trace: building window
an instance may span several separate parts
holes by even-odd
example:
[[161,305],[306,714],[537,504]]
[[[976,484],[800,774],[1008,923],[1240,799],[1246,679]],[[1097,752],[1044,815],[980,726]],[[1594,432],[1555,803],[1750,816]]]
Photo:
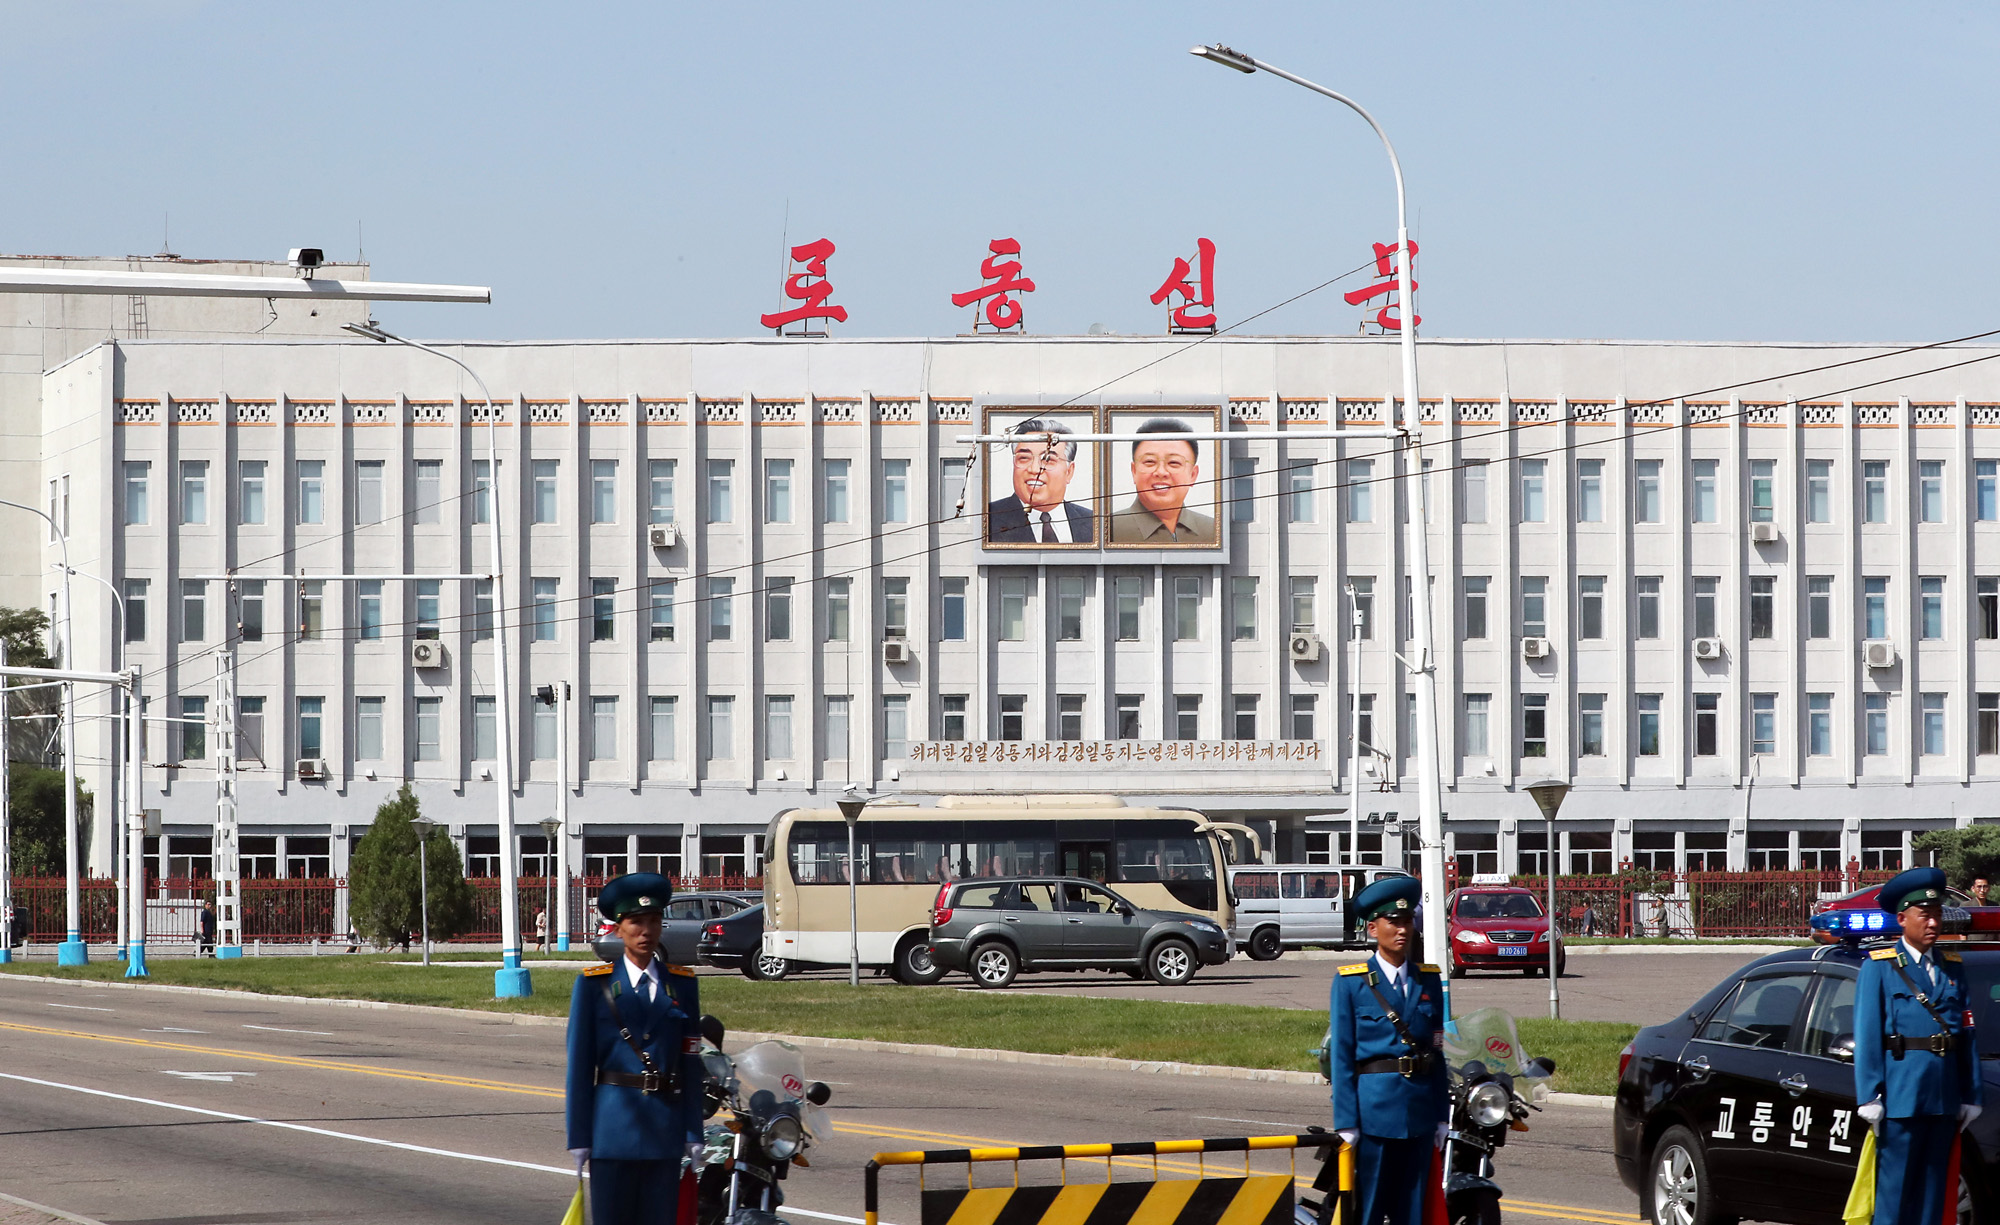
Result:
[[1577,462],[1577,497],[1576,518],[1578,522],[1603,522],[1603,476],[1604,462],[1599,459],[1584,459]]
[[496,701],[493,696],[475,696],[472,700],[472,734],[471,757],[477,761],[491,761],[497,759],[497,714]]
[[1691,462],[1692,478],[1691,501],[1691,520],[1698,523],[1713,523],[1719,521],[1718,461],[1713,459],[1696,459]]
[[945,577],[940,579],[941,625],[941,639],[947,641],[964,641],[967,636],[967,594],[968,580],[964,577]]
[[1753,755],[1767,756],[1776,754],[1776,711],[1777,695],[1770,693],[1751,694],[1751,751]]
[[903,639],[909,636],[908,597],[909,579],[900,577],[881,579],[883,598],[883,633],[886,638]]
[[1174,698],[1175,716],[1174,738],[1178,740],[1196,740],[1200,738],[1200,712],[1201,694],[1175,694]]
[[1230,580],[1232,609],[1232,641],[1254,640],[1256,636],[1258,579],[1253,576],[1232,576]]
[[473,485],[473,523],[483,525],[492,522],[492,478],[490,461],[474,460],[471,466]]
[[533,624],[532,641],[555,641],[557,637],[557,608],[558,580],[554,578],[532,578],[531,583]]
[[1315,520],[1316,514],[1313,481],[1313,471],[1317,461],[1310,459],[1293,459],[1288,462],[1286,473],[1286,504],[1288,521],[1294,523],[1309,523]]
[[967,737],[967,722],[966,718],[968,701],[967,694],[940,695],[940,738],[945,741],[965,741]]
[[1084,739],[1084,715],[1086,696],[1081,694],[1058,694],[1057,739],[1063,741],[1080,741]]
[[1138,641],[1141,636],[1141,622],[1142,578],[1135,575],[1121,575],[1113,578],[1115,596],[1116,638],[1120,641]]
[[1903,830],[1873,830],[1863,829],[1862,834],[1861,867],[1865,871],[1897,872],[1904,868]]
[[999,623],[999,640],[1011,642],[1025,641],[1026,620],[1029,580],[1024,576],[1002,576],[998,581]]
[[1712,757],[1718,754],[1720,695],[1716,693],[1695,693],[1693,697],[1693,754],[1699,757]]
[[1691,583],[1693,610],[1693,637],[1702,638],[1715,637],[1717,633],[1718,615],[1717,611],[1719,579],[1712,577],[1695,577]]
[[1775,576],[1752,576],[1749,581],[1749,636],[1753,639],[1769,639],[1775,636]]
[[909,464],[908,459],[885,459],[883,463],[883,494],[882,521],[886,523],[903,523],[909,520],[908,478]]
[[538,525],[549,525],[558,523],[558,493],[559,459],[538,459],[531,461],[531,523]]
[[618,757],[617,697],[612,695],[593,695],[590,700],[590,738],[588,748],[588,760],[614,760]]
[[617,522],[617,484],[616,477],[618,464],[615,459],[592,459],[590,463],[591,491],[591,523],[596,524],[610,524]]
[[124,642],[144,642],[147,636],[147,614],[149,579],[125,579],[123,587],[125,617],[123,626]]
[[968,468],[968,461],[962,458],[945,458],[941,466],[941,488],[943,504],[950,506],[956,511],[962,509],[961,504],[965,496]]
[[707,521],[714,524],[729,523],[733,521],[733,460],[708,460],[707,465]]
[[[207,496],[207,481],[208,465],[206,461],[182,461],[180,465],[181,479],[181,523],[189,525],[201,525],[208,523]],[[59,518],[61,512],[53,505],[51,519]],[[52,490],[56,482],[51,482]]]
[[[414,466],[414,501],[413,512],[414,522],[419,525],[436,525],[441,523],[441,511],[443,475],[443,463],[438,460],[416,460]],[[261,474],[259,499],[261,503]]]
[[615,600],[618,584],[615,578],[593,578],[591,582],[592,590],[592,641],[597,642],[611,641],[615,639]]
[[1246,694],[1241,693],[1233,695],[1232,728],[1232,738],[1239,741],[1253,741],[1258,739],[1257,714],[1259,695],[1252,693]]
[[205,621],[206,583],[202,580],[181,580],[181,642],[200,642],[206,639]]
[[145,525],[149,523],[149,484],[150,464],[142,461],[133,461],[123,464],[124,486],[123,513],[124,523],[129,526]]
[[883,759],[890,761],[905,760],[908,756],[908,714],[910,698],[907,694],[893,694],[882,697],[882,721]]
[[1230,520],[1235,523],[1254,523],[1256,506],[1254,480],[1257,463],[1256,458],[1238,457],[1231,460],[1230,505]]
[[323,489],[324,461],[315,460],[301,460],[294,463],[297,480],[297,523],[304,525],[316,525],[324,522]]
[[666,524],[675,522],[675,479],[676,461],[671,459],[655,459],[648,462],[649,490],[648,518],[651,524]]
[[851,636],[851,579],[844,577],[825,580],[825,607],[826,641],[839,642],[849,641]]
[[1373,521],[1373,461],[1368,459],[1347,460],[1345,466],[1348,520],[1354,523],[1365,523]]
[[1940,640],[1944,638],[1944,595],[1945,579],[1941,576],[1920,576],[1920,638],[1927,640]]
[[2000,639],[2000,578],[1982,577],[1977,579],[1977,603],[1980,626],[1978,636],[1985,640]]
[[359,640],[381,640],[383,627],[383,597],[384,583],[380,580],[365,580],[355,583],[356,603],[356,619]]
[[1086,580],[1081,576],[1060,576],[1056,579],[1058,600],[1057,621],[1057,637],[1059,641],[1081,641],[1083,621]]
[[1316,695],[1294,693],[1290,700],[1290,719],[1288,729],[1288,738],[1297,741],[1310,741],[1316,738]]
[[1945,521],[1944,462],[1933,460],[1919,461],[1919,499],[1920,521],[1924,523],[1941,523]]
[[1480,757],[1488,755],[1490,742],[1490,719],[1491,699],[1488,693],[1469,693],[1464,696],[1463,751],[1467,756]]
[[709,641],[730,641],[733,637],[733,601],[734,579],[710,577],[706,581],[707,591],[706,595],[708,636]]
[[1135,694],[1116,694],[1116,705],[1115,735],[1118,740],[1136,740],[1141,738],[1141,714],[1143,695]]
[[1639,756],[1659,756],[1661,752],[1661,694],[1637,694],[1635,698],[1637,722],[1636,750]]
[[734,756],[733,716],[733,695],[707,695],[705,710],[705,760],[731,760]]
[[1663,521],[1662,486],[1662,461],[1655,459],[1635,460],[1635,470],[1633,494],[1634,520],[1640,523],[1659,523]]
[[474,615],[473,636],[475,641],[492,640],[495,632],[495,612],[493,579],[475,580],[473,601]]
[[1750,460],[1750,519],[1754,522],[1772,522],[1775,518],[1775,461],[1767,459]]
[[1201,582],[1199,576],[1178,576],[1173,579],[1174,616],[1173,635],[1175,641],[1197,641],[1201,635],[1199,617]]
[[1521,757],[1526,758],[1547,758],[1547,694],[1521,694]]
[[822,487],[823,521],[827,523],[845,523],[850,521],[849,488],[850,461],[846,459],[827,459],[822,461]]
[[1599,693],[1578,694],[1579,711],[1577,735],[1579,756],[1603,756],[1605,752],[1605,709],[1606,695]]
[[1355,725],[1354,735],[1360,752],[1366,754],[1374,751],[1375,745],[1373,718],[1375,694],[1360,694],[1355,697],[1354,721]]
[[1005,741],[1020,741],[1025,739],[1025,712],[1026,696],[1019,694],[1000,694],[999,699],[999,739]]
[[553,704],[546,705],[536,702],[531,705],[531,731],[530,760],[553,760],[557,751],[557,716]]
[[1983,755],[2000,754],[2000,693],[1987,692],[1977,694],[1977,753]]
[[1975,462],[1975,486],[1976,516],[1979,521],[1991,521],[2000,520],[2000,461],[1990,460],[1980,460]]
[[1831,756],[1833,752],[1832,717],[1832,705],[1833,695],[1826,693],[1807,694],[1808,718],[1808,756]]
[[649,697],[649,728],[648,745],[649,759],[656,761],[673,761],[677,756],[676,697],[654,695]]
[[247,525],[263,525],[266,521],[265,488],[266,461],[239,461],[238,512],[240,523]]
[[1594,640],[1604,638],[1604,613],[1606,578],[1602,576],[1578,576],[1578,635],[1580,639]]
[[1887,461],[1864,461],[1862,465],[1863,475],[1863,500],[1864,522],[1871,524],[1888,523],[1888,475],[1889,465]]
[[1463,606],[1461,622],[1461,637],[1468,639],[1485,639],[1488,632],[1488,620],[1487,613],[1490,576],[1463,576]]
[[1889,695],[1885,693],[1869,693],[1864,696],[1864,752],[1870,756],[1886,756],[1889,752]]
[[1921,693],[1920,698],[1922,754],[1926,756],[1941,756],[1946,754],[1946,742],[1945,711],[1946,695],[1942,693]]
[[1307,575],[1292,575],[1287,578],[1289,597],[1290,628],[1295,631],[1312,631],[1316,625],[1316,577]]
[[384,517],[384,462],[376,460],[354,462],[355,486],[354,521],[356,525],[370,525],[380,523]]
[[1521,582],[1521,634],[1525,637],[1546,637],[1548,633],[1547,627],[1546,600],[1547,579],[1543,577],[1522,577]]
[[1542,459],[1526,459],[1519,461],[1520,483],[1520,520],[1525,523],[1546,522],[1546,501],[1545,490],[1547,461]]
[[415,701],[415,761],[441,761],[441,725],[442,697],[418,697]]
[[793,697],[789,695],[767,695],[765,702],[765,754],[767,758],[780,761],[792,761],[794,754],[793,727]]
[[183,721],[176,724],[180,748],[179,760],[206,760],[206,721],[207,701],[206,697],[184,696],[179,698],[178,718]]
[[1460,519],[1464,524],[1485,523],[1487,519],[1487,494],[1488,460],[1468,458],[1463,461],[1460,477]]
[[[441,581],[436,579],[415,580],[415,596],[414,637],[421,639],[438,639],[441,635]],[[260,626],[261,622],[261,590],[258,594]],[[247,622],[248,597],[246,592],[245,605]],[[247,624],[244,637],[248,638]]]
[[1888,577],[1864,577],[1863,638],[1873,640],[1886,639],[1888,635],[1887,616]]
[[299,636],[301,640],[315,640],[321,638],[324,627],[324,580],[311,580],[299,582]]
[[1807,634],[1809,639],[1831,639],[1833,576],[1807,576]]
[[1832,522],[1832,460],[1807,460],[1806,465],[1806,522],[1816,524]]
[[1634,618],[1634,637],[1638,639],[1655,639],[1660,638],[1661,578],[1657,576],[1635,576],[1634,581],[1635,613]]
[[324,698],[315,696],[311,697],[301,696],[296,699],[297,723],[297,742],[301,758],[318,759],[324,757],[322,729]]

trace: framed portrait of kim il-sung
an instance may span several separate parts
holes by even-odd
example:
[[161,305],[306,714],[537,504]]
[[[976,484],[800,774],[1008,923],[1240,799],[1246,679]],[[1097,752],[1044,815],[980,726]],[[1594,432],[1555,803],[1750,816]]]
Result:
[[987,443],[981,457],[984,480],[984,545],[989,549],[1097,550],[1101,541],[1100,444],[1074,440],[1097,432],[1094,409],[1049,409],[989,407],[985,413],[983,432],[988,436],[1007,436],[1011,441]]
[[1103,444],[1102,464],[1106,474],[1106,548],[1114,550],[1211,550],[1220,548],[1220,443],[1211,436],[1220,431],[1220,409],[1200,406],[1164,406],[1160,407],[1112,407],[1105,410],[1105,435],[1135,436]]

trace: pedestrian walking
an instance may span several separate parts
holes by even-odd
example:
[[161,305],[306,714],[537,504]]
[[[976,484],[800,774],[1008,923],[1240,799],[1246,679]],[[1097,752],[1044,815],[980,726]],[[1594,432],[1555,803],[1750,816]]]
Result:
[[565,1103],[566,1143],[580,1170],[588,1163],[593,1225],[656,1225],[676,1219],[683,1160],[698,1160],[703,1138],[702,1085],[697,981],[692,970],[659,958],[662,913],[673,889],[665,877],[652,873],[630,873],[606,883],[597,901],[600,913],[615,924],[622,951],[616,963],[590,967],[576,977],[569,1016]]
[[197,914],[198,957],[212,956],[216,940],[217,920],[212,902],[204,901]]
[[1958,1133],[1981,1112],[1981,1079],[1960,953],[1936,948],[1945,897],[1945,873],[1935,867],[1905,871],[1882,885],[1879,907],[1896,918],[1903,935],[1892,947],[1873,949],[1862,964],[1854,1013],[1856,1111],[1875,1131],[1876,1149],[1873,1225],[1934,1225],[1943,1218],[1947,1193],[1956,1204],[1957,1180],[1954,1175]]
[[534,918],[534,927],[536,939],[540,951],[547,952],[548,948],[548,917],[545,910],[537,907]]
[[1440,1195],[1434,1176],[1434,1156],[1443,1144],[1448,1127],[1450,1100],[1443,1050],[1443,990],[1439,968],[1412,960],[1415,906],[1422,884],[1413,877],[1391,877],[1376,882],[1355,897],[1355,906],[1378,950],[1368,961],[1340,967],[1331,991],[1330,1057],[1334,1129],[1355,1152],[1356,1225],[1422,1225],[1427,1188]]

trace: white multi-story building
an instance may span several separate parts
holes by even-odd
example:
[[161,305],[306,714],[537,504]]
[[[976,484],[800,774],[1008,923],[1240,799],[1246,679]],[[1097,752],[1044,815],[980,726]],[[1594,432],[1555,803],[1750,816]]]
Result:
[[[1343,855],[1352,790],[1343,709],[1360,693],[1362,815],[1414,817],[1410,622],[1395,458],[1384,439],[1325,436],[1383,424],[1400,387],[1393,339],[947,338],[470,344],[456,347],[499,400],[505,625],[523,659],[512,694],[529,871],[558,786],[570,787],[574,865],[753,873],[769,818],[854,783],[913,796],[970,790],[1112,791],[1265,825],[1282,858]],[[1421,351],[1449,852],[1471,871],[1539,866],[1542,824],[1518,785],[1551,775],[1576,782],[1558,828],[1563,869],[1893,866],[1918,832],[2000,814],[2000,371],[1951,351],[1854,346],[1424,340]],[[377,803],[407,777],[480,869],[490,867],[496,730],[484,403],[452,366],[425,353],[365,343],[113,341],[94,346],[45,375],[41,478],[69,483],[75,563],[118,583],[131,607],[124,658],[143,667],[154,714],[214,721],[218,658],[235,668],[245,873],[339,870]],[[1220,422],[1243,437],[1201,446],[1200,497],[1222,522],[1212,543],[1122,548],[1111,519],[1076,520],[1053,546],[985,543],[979,511],[1011,488],[963,438],[1034,415],[1114,433],[1161,414]],[[167,872],[198,866],[216,803],[206,735],[193,723],[156,726],[142,774],[146,806],[162,810]],[[1069,498],[1115,512],[1131,494],[1128,442],[1086,443]],[[108,667],[115,646],[103,592],[77,587],[80,666]],[[555,714],[535,690],[572,684],[571,776],[557,779]],[[102,721],[81,742],[98,791],[117,747]],[[1358,849],[1397,857],[1415,838],[1377,824]],[[92,858],[108,863],[103,807]]]

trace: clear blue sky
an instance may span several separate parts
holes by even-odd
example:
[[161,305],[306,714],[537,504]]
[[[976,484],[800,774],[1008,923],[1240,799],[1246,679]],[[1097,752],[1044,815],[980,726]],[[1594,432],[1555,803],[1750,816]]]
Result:
[[[382,307],[384,321],[422,335],[502,338],[750,335],[778,301],[781,238],[835,241],[831,275],[852,336],[956,334],[969,324],[947,295],[973,286],[989,238],[1018,237],[1038,291],[1025,301],[1031,332],[1160,332],[1165,319],[1146,297],[1202,235],[1217,242],[1221,317],[1239,320],[1360,263],[1394,232],[1387,163],[1363,123],[1344,109],[1270,76],[1245,77],[1187,55],[1190,44],[1221,40],[1355,95],[1397,139],[1408,176],[1429,336],[1925,341],[2000,326],[1995,243],[2000,14],[1974,4],[1040,4],[50,4],[7,1],[0,92],[0,252],[122,255],[158,251],[166,213],[175,250],[187,256],[275,257],[297,244],[352,258],[359,224],[377,279],[491,283],[494,305]],[[1256,321],[1248,331],[1353,333],[1362,315],[1329,290]]]

